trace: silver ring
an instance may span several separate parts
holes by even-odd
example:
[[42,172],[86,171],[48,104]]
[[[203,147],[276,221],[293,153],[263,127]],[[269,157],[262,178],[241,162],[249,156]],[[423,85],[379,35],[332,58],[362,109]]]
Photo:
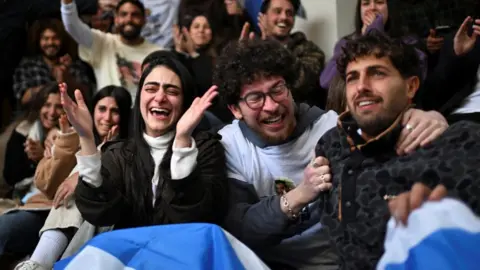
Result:
[[323,173],[320,177],[321,180],[323,181],[325,177]]
[[408,124],[407,124],[405,128],[408,130],[406,131],[410,131],[409,132],[413,130],[414,128],[412,125]]

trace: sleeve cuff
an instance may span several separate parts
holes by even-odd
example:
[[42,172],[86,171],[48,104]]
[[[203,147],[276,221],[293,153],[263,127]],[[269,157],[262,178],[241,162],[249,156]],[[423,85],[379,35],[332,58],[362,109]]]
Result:
[[78,153],[76,155],[77,162],[79,174],[82,180],[83,181],[95,187],[100,187],[102,183],[102,179],[100,174],[101,164],[101,153],[97,152],[96,154],[88,156],[83,156]]
[[58,135],[60,135],[65,136],[70,135],[75,133],[75,129],[74,131],[73,127],[70,127],[68,132],[64,133],[60,130],[58,130]]
[[[192,137],[191,139],[191,147],[187,148],[180,148],[172,147],[173,151],[171,161],[171,174],[172,180],[178,180],[183,179],[190,175],[193,171],[197,164],[198,149],[197,149],[195,141]],[[175,142],[172,144],[175,145]]]
[[65,3],[61,2],[61,13],[68,14],[77,13],[76,6],[75,2],[74,1],[68,4],[63,4]]

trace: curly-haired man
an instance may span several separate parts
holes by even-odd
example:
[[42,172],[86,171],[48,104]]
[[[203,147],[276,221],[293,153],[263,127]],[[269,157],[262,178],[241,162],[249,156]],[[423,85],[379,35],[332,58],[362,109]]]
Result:
[[[293,55],[278,42],[271,40],[262,41],[252,40],[229,45],[218,59],[213,81],[219,86],[219,91],[231,111],[237,119],[219,131],[226,153],[227,167],[231,185],[231,207],[224,226],[240,240],[249,246],[266,262],[274,269],[338,269],[337,255],[329,241],[329,236],[320,223],[321,210],[317,199],[321,192],[331,188],[330,171],[327,159],[321,157],[314,159],[314,148],[320,138],[337,123],[337,114],[333,111],[325,112],[318,108],[295,103],[290,91],[294,76]],[[405,117],[405,121],[420,121],[423,127],[428,127],[438,122],[431,114],[413,110]],[[275,182],[281,179],[292,183],[292,190],[276,195]],[[407,143],[409,148],[417,145]],[[407,133],[401,139],[409,138]]]

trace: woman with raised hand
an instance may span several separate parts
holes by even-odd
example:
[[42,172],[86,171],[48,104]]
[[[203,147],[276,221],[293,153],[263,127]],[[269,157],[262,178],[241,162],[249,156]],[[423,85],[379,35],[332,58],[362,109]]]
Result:
[[[35,173],[35,184],[42,194],[38,194],[46,201],[42,210],[49,214],[39,232],[37,228],[35,239],[39,240],[36,247],[32,246],[31,250],[35,249],[28,260],[17,265],[15,270],[37,269],[35,270],[52,269],[53,265],[65,250],[73,236],[80,227],[84,221],[74,202],[74,191],[79,177],[75,154],[79,148],[79,136],[70,126],[66,116],[62,115],[59,121],[60,131],[55,130],[53,147],[46,147],[44,157],[39,164]],[[93,131],[96,145],[98,149],[106,142],[112,140],[126,140],[128,135],[131,106],[131,95],[124,87],[110,85],[101,89],[94,95],[90,110],[93,117]],[[65,91],[67,86],[65,83],[60,83],[59,88]],[[60,105],[60,95],[58,99]]]
[[220,223],[224,215],[227,195],[225,162],[223,149],[217,136],[209,133],[195,132],[195,128],[217,93],[217,87],[213,87],[202,96],[192,101],[194,82],[187,70],[181,63],[171,57],[163,57],[149,64],[142,75],[137,93],[137,98],[134,105],[133,138],[127,141],[108,143],[104,146],[101,153],[96,149],[92,128],[92,119],[80,91],[75,91],[76,104],[69,98],[65,91],[61,92],[62,104],[72,125],[80,137],[81,150],[77,155],[80,179],[75,192],[77,206],[84,219],[96,226],[108,226],[113,225],[115,229],[160,224],[195,222]]
[[392,38],[401,39],[405,43],[413,46],[417,48],[417,53],[421,61],[422,75],[422,81],[427,76],[427,56],[420,44],[419,39],[412,34],[403,22],[398,9],[394,4],[395,0],[357,0],[355,19],[355,31],[347,36],[340,39],[336,44],[334,50],[334,54],[327,64],[320,77],[320,86],[324,89],[329,89],[330,84],[338,73],[337,68],[337,60],[342,53],[343,48],[349,39],[353,39],[366,34],[372,31],[376,31],[384,33]]

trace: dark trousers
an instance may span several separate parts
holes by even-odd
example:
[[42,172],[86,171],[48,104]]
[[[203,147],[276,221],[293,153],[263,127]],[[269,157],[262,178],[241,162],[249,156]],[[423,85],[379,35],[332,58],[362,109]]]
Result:
[[0,217],[0,255],[9,254],[21,256],[25,256],[31,254],[34,250],[39,240],[39,230],[43,227],[49,211],[31,211],[19,210],[21,211],[10,212],[1,216]]

